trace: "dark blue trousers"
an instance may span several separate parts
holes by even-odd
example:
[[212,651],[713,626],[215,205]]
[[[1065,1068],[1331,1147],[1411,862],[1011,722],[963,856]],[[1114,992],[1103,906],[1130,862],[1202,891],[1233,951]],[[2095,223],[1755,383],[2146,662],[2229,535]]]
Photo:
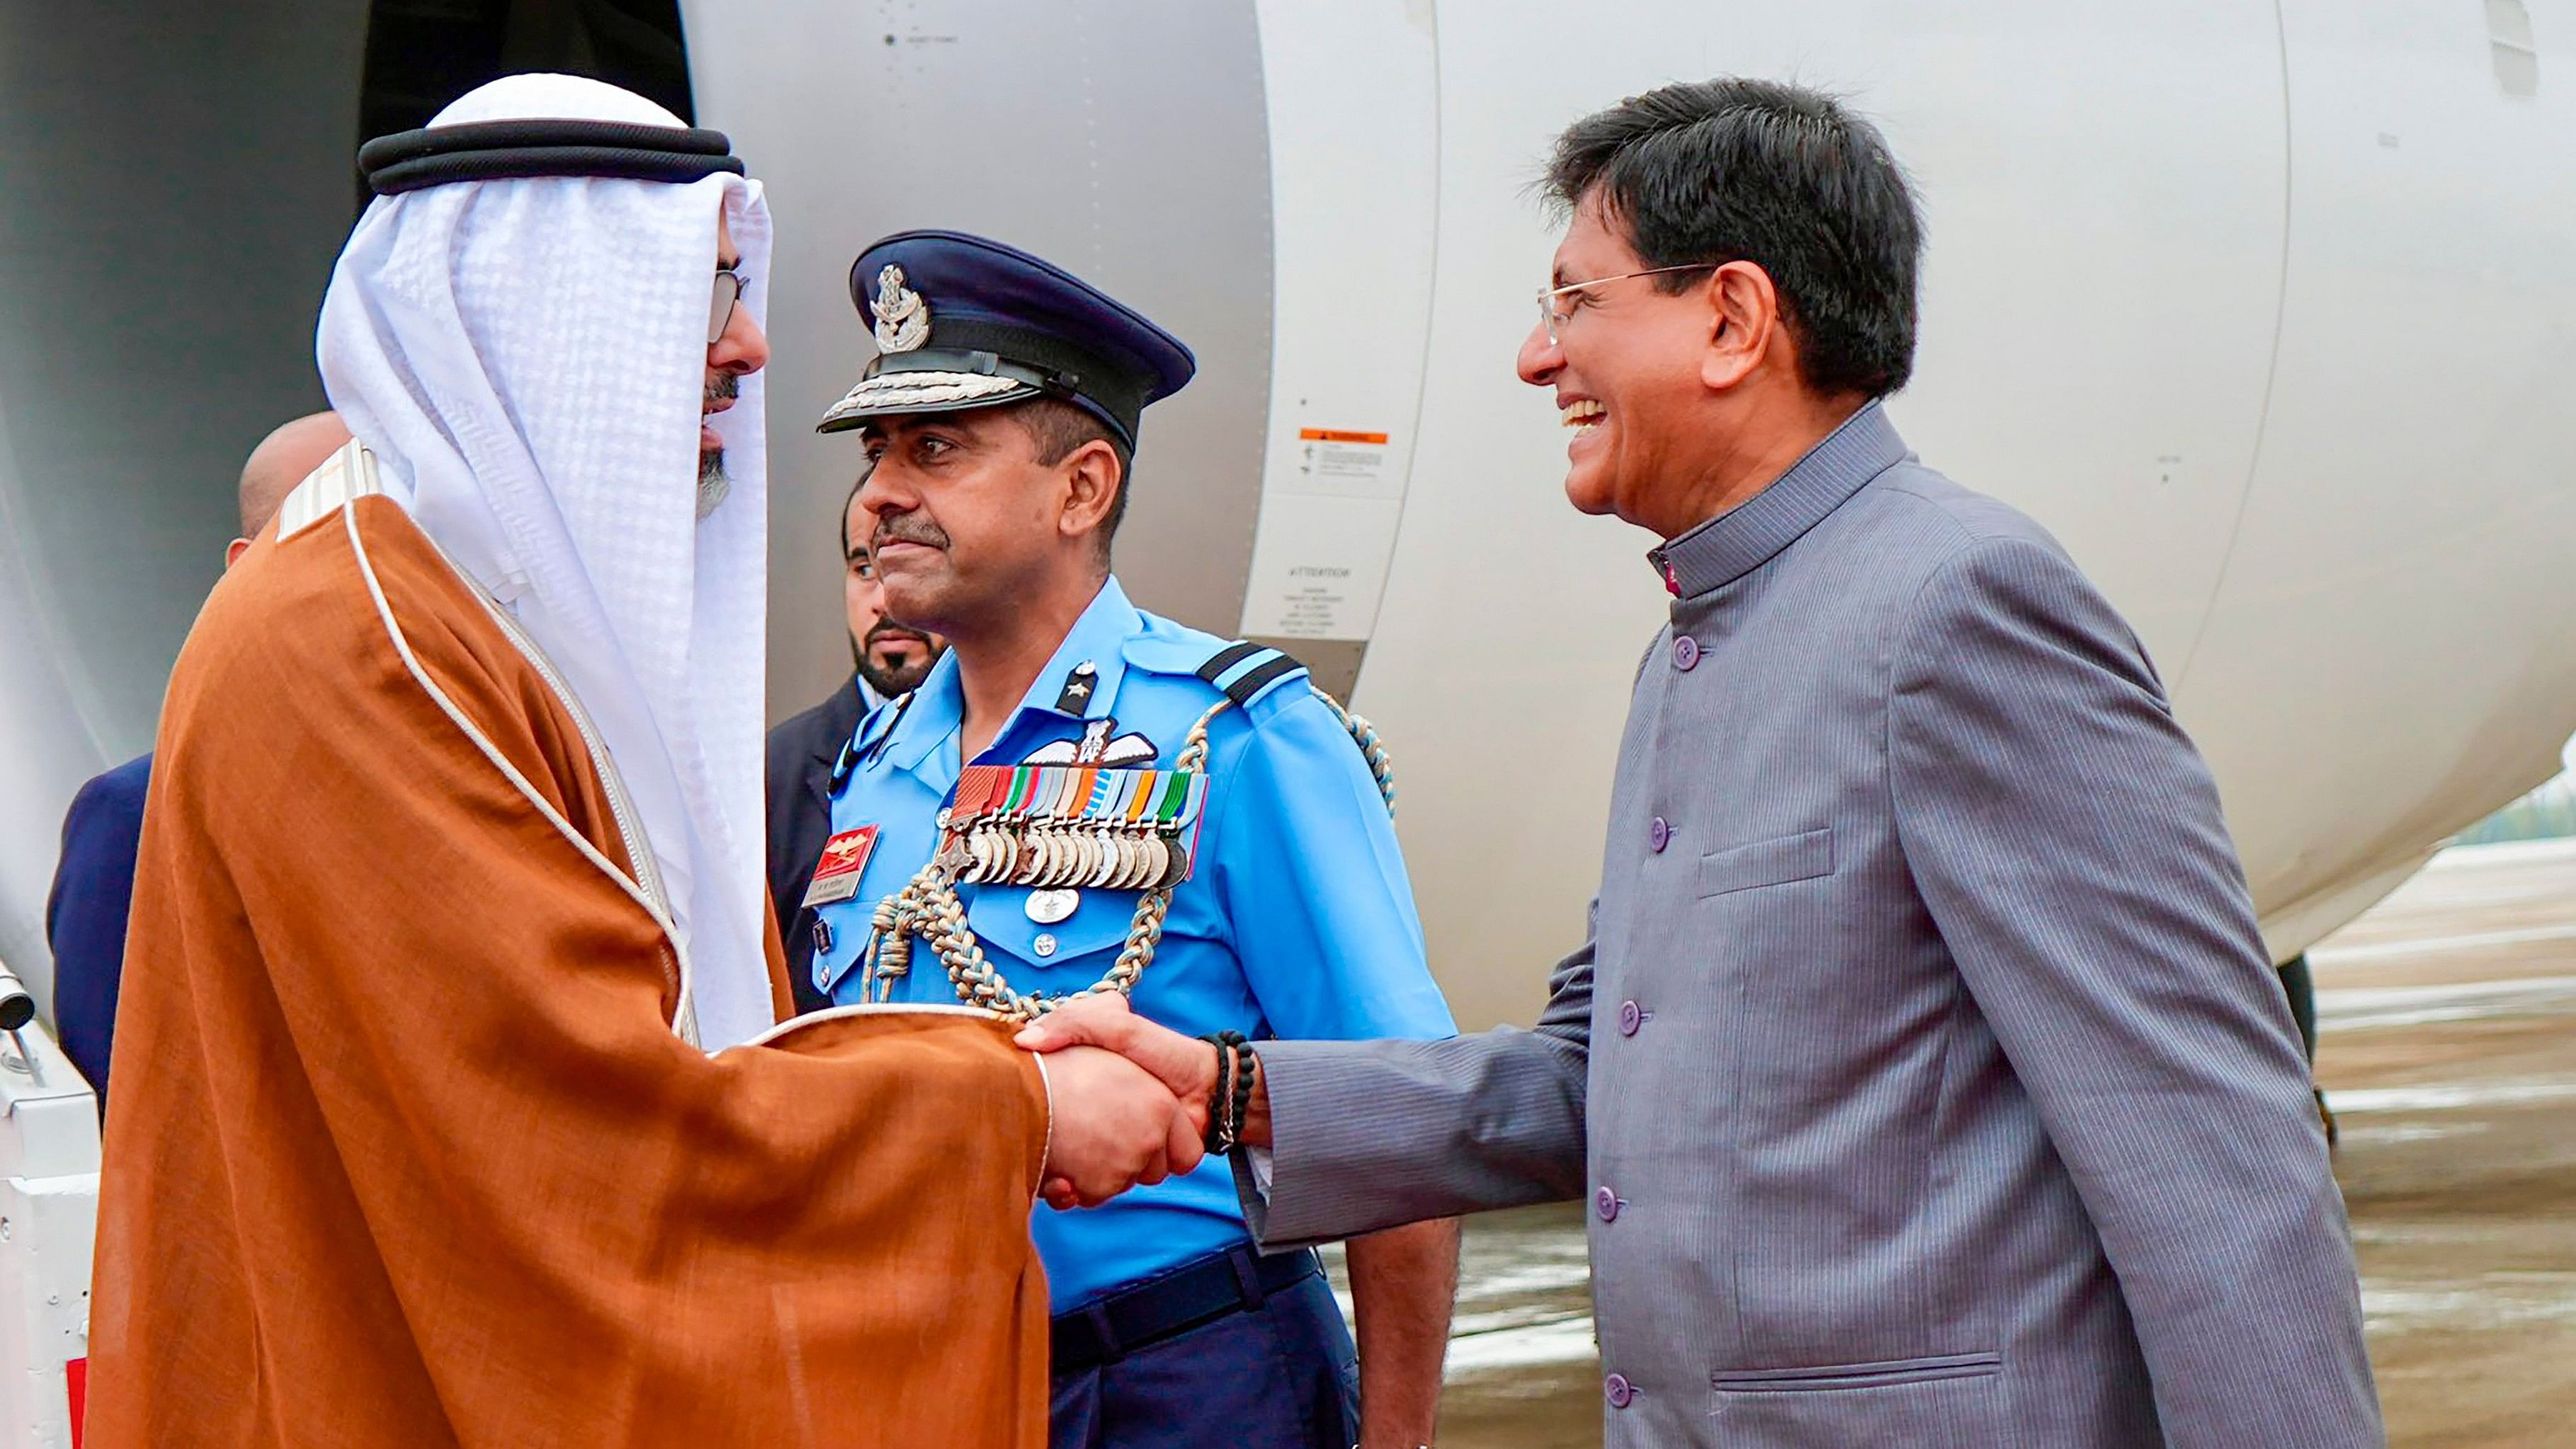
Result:
[[1342,1449],[1349,1449],[1358,1439],[1358,1381],[1355,1348],[1325,1278],[1316,1274],[1264,1299],[1259,1306],[1238,1311],[1099,1367],[1058,1376],[1052,1385],[1051,1449]]

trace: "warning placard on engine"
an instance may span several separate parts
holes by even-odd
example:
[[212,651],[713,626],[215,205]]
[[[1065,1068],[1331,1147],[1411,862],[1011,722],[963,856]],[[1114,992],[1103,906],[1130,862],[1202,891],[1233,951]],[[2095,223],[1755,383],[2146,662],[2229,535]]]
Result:
[[1294,473],[1283,481],[1286,490],[1308,495],[1400,499],[1404,481],[1391,466],[1390,436],[1387,432],[1310,427],[1299,430]]
[[1307,426],[1272,438],[1265,480],[1261,516],[1249,573],[1241,633],[1261,637],[1365,640],[1370,634],[1384,587],[1407,486],[1410,442],[1382,429]]
[[1369,634],[1384,584],[1401,502],[1344,496],[1291,496],[1268,498],[1250,572],[1242,633],[1285,638],[1365,639]]

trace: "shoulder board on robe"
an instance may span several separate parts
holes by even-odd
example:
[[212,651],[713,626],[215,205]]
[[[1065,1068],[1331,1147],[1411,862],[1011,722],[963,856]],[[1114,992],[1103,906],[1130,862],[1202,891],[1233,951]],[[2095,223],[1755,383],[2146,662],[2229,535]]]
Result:
[[383,493],[373,454],[353,438],[290,492],[278,510],[276,536],[281,542],[334,515],[356,498]]

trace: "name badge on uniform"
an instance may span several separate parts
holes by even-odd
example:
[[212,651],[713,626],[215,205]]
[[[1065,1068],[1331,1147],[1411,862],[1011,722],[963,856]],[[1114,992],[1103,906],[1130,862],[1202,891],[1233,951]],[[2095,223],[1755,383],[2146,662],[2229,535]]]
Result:
[[871,824],[834,835],[827,841],[802,903],[807,908],[845,901],[858,894],[863,871],[879,832],[878,825]]

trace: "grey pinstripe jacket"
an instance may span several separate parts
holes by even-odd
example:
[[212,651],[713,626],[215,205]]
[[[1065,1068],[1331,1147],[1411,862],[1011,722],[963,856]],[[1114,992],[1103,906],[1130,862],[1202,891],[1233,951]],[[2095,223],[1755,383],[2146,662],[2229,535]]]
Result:
[[1433,1216],[1566,1197],[1586,1198],[1610,1445],[2277,1448],[2382,1443],[2347,1232],[2286,1004],[2266,958],[2213,785],[2130,630],[2039,526],[1919,465],[1872,405],[1761,494],[1662,551],[1679,595],[1634,687],[1590,942],[1559,966],[1541,1025],[1433,1043],[1265,1044],[1274,1139],[1271,1195],[1245,1194],[1256,1229],[1276,1246]]

